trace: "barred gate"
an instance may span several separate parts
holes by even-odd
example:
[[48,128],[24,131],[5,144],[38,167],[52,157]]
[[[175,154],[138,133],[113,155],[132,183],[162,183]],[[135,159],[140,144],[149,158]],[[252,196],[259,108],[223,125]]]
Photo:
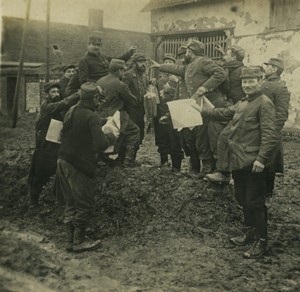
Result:
[[227,43],[227,37],[224,31],[216,31],[214,32],[189,34],[164,36],[162,41],[158,48],[158,60],[162,62],[163,55],[166,53],[172,53],[177,57],[179,47],[184,44],[186,44],[189,40],[194,39],[201,41],[205,44],[205,54],[210,57],[214,59],[219,59],[222,57],[220,53],[214,49],[216,45],[220,45],[226,51]]

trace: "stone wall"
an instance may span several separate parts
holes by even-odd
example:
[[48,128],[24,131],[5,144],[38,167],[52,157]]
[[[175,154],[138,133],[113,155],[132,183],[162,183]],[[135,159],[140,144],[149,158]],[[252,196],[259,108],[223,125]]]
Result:
[[270,28],[270,14],[271,8],[269,0],[230,0],[220,2],[218,1],[204,4],[199,2],[197,3],[157,10],[153,10],[151,15],[152,25],[152,33],[161,33],[173,31],[195,31],[219,29],[221,28],[228,29],[232,32],[228,37],[228,43],[237,44],[243,47],[246,52],[245,65],[261,65],[271,57],[279,57],[283,59],[287,68],[281,78],[286,81],[291,94],[291,98],[289,114],[289,119],[285,126],[300,128],[300,29],[300,25],[293,29],[281,31],[275,31],[274,28]]

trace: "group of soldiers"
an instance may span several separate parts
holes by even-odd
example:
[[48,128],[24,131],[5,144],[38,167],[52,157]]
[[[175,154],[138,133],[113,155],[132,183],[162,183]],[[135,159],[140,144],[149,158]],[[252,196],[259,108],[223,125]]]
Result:
[[[160,157],[159,168],[169,169],[180,174],[181,162],[185,155],[189,157],[190,164],[189,175],[194,178],[210,180],[214,183],[229,183],[232,176],[236,198],[243,211],[244,217],[243,235],[229,239],[235,245],[252,245],[245,253],[244,258],[260,257],[266,252],[268,238],[266,198],[274,193],[275,172],[283,172],[283,157],[280,133],[287,119],[290,95],[284,82],[279,79],[284,69],[283,60],[276,58],[272,58],[264,64],[264,68],[260,66],[244,67],[245,50],[238,46],[231,46],[225,53],[221,47],[215,47],[223,56],[222,60],[214,60],[205,55],[205,45],[197,40],[191,40],[179,48],[177,58],[171,54],[165,54],[162,65],[152,60],[150,68],[161,71],[160,78],[150,78],[147,74],[147,60],[144,54],[136,52],[136,48],[132,47],[124,54],[118,58],[111,58],[103,55],[101,38],[93,36],[89,38],[87,52],[79,62],[77,70],[72,64],[63,68],[64,75],[60,82],[49,82],[44,85],[45,94],[36,123],[36,148],[33,156],[29,175],[30,197],[29,210],[37,210],[39,206],[39,196],[43,187],[50,177],[56,173],[54,187],[58,201],[65,208],[64,217],[68,251],[80,251],[96,249],[100,242],[88,239],[85,234],[94,202],[94,184],[97,161],[99,157],[105,160],[104,152],[110,145],[114,145],[115,164],[124,167],[138,167],[136,156],[144,137],[145,125],[146,100],[150,98],[155,99],[155,114],[151,118],[155,134],[155,141]],[[179,132],[173,128],[172,119],[167,103],[178,99],[194,99],[202,116],[203,124],[192,128],[184,128]],[[63,121],[61,145],[45,140],[51,119]],[[119,116],[119,127],[117,132],[108,125],[117,112]],[[214,108],[204,106],[207,99]],[[154,95],[148,92],[154,88]]]

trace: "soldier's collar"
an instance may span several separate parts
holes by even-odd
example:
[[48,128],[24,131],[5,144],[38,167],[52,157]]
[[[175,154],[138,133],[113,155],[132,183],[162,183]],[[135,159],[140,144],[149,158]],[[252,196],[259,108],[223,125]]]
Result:
[[259,96],[261,96],[263,94],[261,90],[258,91],[252,94],[245,96],[247,97],[242,98],[242,100],[251,101],[258,97]]

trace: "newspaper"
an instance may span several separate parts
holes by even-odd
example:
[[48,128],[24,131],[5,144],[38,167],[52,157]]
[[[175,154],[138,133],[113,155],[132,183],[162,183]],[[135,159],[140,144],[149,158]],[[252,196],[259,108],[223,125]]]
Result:
[[51,119],[46,136],[46,140],[52,142],[56,143],[61,144],[61,134],[63,126],[63,122],[53,119]]
[[197,105],[195,100],[193,99],[182,99],[184,100],[179,100],[168,102],[167,103],[170,113],[174,129],[191,128],[198,126],[203,124],[201,113],[196,109],[195,108]]

